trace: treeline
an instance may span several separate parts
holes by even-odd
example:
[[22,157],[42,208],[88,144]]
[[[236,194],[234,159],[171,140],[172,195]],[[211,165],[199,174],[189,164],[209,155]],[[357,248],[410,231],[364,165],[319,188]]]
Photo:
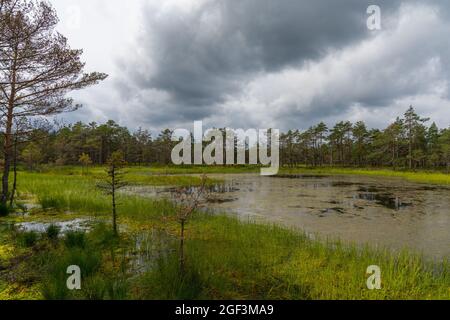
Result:
[[[382,166],[396,168],[450,168],[450,129],[439,129],[434,122],[427,127],[428,119],[422,119],[411,106],[403,116],[383,130],[367,128],[364,122],[340,122],[330,129],[323,122],[304,131],[292,130],[280,135],[280,162],[285,166],[307,165],[312,166]],[[171,152],[176,142],[171,141],[172,130],[166,129],[154,138],[149,130],[139,129],[133,132],[111,120],[103,124],[92,123],[86,124],[80,122],[67,125],[34,124],[27,134],[18,137],[15,152],[17,160],[31,169],[40,164],[72,165],[82,163],[105,164],[112,153],[121,150],[127,163],[140,165],[153,163],[171,164]]]
[[80,122],[62,125],[39,121],[28,125],[31,129],[26,133],[19,136],[15,154],[18,162],[24,164],[30,169],[40,164],[69,165],[88,163],[99,165],[105,164],[114,152],[121,151],[129,164],[135,164],[139,165],[153,163],[169,164],[171,160],[171,151],[175,143],[171,141],[172,131],[166,129],[154,139],[148,130],[139,129],[133,133],[111,120],[103,124],[98,124],[94,122],[87,124]]
[[420,117],[411,106],[402,117],[398,118],[384,130],[367,128],[364,122],[360,121],[354,124],[348,121],[340,122],[330,129],[323,122],[302,132],[298,130],[288,132],[280,136],[281,150],[281,157],[283,165],[293,165],[304,164],[312,166],[330,165],[335,166],[383,166],[395,168],[400,167],[412,169],[419,168],[439,168],[446,167],[449,171],[450,163],[450,128],[439,129],[434,122],[430,126],[426,126],[430,119]]

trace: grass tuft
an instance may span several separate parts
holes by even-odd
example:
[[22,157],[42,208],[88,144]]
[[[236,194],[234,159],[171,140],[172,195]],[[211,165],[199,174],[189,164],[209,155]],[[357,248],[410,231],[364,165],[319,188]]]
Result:
[[69,249],[77,248],[84,249],[86,245],[86,241],[85,232],[79,231],[69,231],[65,233],[64,241],[64,245]]

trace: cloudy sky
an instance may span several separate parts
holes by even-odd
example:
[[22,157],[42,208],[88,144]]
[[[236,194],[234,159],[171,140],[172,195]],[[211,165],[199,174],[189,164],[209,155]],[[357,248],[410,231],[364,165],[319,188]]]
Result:
[[[68,37],[72,48],[83,48],[88,70],[106,72],[111,76],[100,85],[72,95],[84,105],[83,109],[63,117],[66,121],[103,121],[112,119],[131,128],[143,127],[158,130],[164,128],[191,128],[193,120],[203,120],[206,126],[241,128],[304,128],[321,121],[331,124],[341,120],[364,120],[372,127],[382,127],[400,115],[412,104],[423,115],[431,118],[442,127],[450,126],[450,3],[446,0],[416,1],[412,0],[138,0],[51,0],[61,20],[58,30]],[[367,6],[377,4],[381,9],[381,30],[371,31],[367,28]]]

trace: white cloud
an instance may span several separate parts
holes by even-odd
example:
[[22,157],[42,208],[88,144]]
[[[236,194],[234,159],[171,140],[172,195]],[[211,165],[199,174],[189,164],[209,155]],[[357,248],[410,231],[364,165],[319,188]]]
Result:
[[420,111],[433,118],[442,126],[448,126],[450,117],[443,117],[450,109],[450,101],[448,100],[449,74],[442,60],[450,54],[450,49],[447,41],[442,41],[442,34],[450,34],[449,22],[443,21],[435,9],[425,6],[403,6],[394,29],[386,29],[368,39],[339,51],[331,53],[319,62],[312,62],[301,68],[289,68],[276,73],[262,74],[251,81],[238,99],[232,97],[223,106],[222,111],[234,120],[233,115],[236,111],[244,112],[249,123],[260,123],[271,126],[281,126],[285,129],[300,125],[304,128],[316,121],[327,120],[331,122],[348,119],[355,121],[364,120],[375,126],[383,126],[403,113],[409,105],[413,104]]
[[[238,20],[235,25],[228,23],[227,28],[237,29],[229,43],[244,48],[240,51],[236,48],[219,47],[223,16],[218,11],[220,6],[197,15],[198,11],[219,0],[153,0],[149,2],[142,0],[125,1],[115,0],[51,0],[61,19],[60,31],[69,38],[72,47],[85,49],[84,57],[87,62],[87,69],[109,73],[111,77],[101,85],[73,94],[76,99],[85,104],[85,108],[65,117],[70,120],[104,121],[110,118],[130,127],[145,126],[157,129],[189,126],[188,112],[209,126],[252,127],[304,128],[323,120],[331,124],[339,120],[364,120],[373,126],[383,127],[412,104],[425,116],[431,117],[442,127],[449,126],[450,46],[447,39],[450,29],[450,23],[436,8],[443,3],[438,1],[436,7],[415,2],[403,5],[398,12],[383,11],[383,30],[352,41],[336,49],[324,48],[325,56],[296,63],[289,55],[290,62],[280,68],[247,69],[234,63],[244,56],[244,64],[252,64],[250,57],[257,52],[261,53],[262,47],[251,48],[238,29],[249,27],[246,20]],[[172,42],[163,50],[174,49],[181,62],[176,68],[164,67],[166,77],[177,77],[179,72],[186,80],[179,89],[194,90],[197,81],[201,81],[201,94],[212,92],[205,106],[184,106],[182,98],[176,101],[169,87],[143,87],[129,80],[127,72],[136,72],[141,83],[147,83],[157,72],[167,53],[161,55],[160,40],[186,31],[177,27],[191,25],[197,16],[200,27],[188,30],[195,35],[195,42],[208,48],[191,48],[189,57],[183,60],[185,47],[183,43]],[[67,23],[71,18],[73,5],[81,10],[81,22],[80,29],[73,29]],[[207,69],[209,78],[202,78],[200,73],[192,73],[192,66]],[[145,9],[154,13],[145,17],[155,19],[148,28],[142,10],[145,2]],[[232,65],[231,72],[222,74],[223,63]],[[258,19],[250,13],[245,13],[249,24]],[[263,56],[265,60],[279,64],[279,58]],[[275,56],[279,50],[269,46],[268,53]],[[290,30],[279,25],[283,20],[272,25],[283,30]],[[181,84],[171,79],[163,84]],[[254,25],[249,34],[257,32]],[[326,17],[326,11],[321,19],[340,17]],[[303,30],[291,30],[294,34]],[[284,42],[274,41],[277,45]],[[214,101],[216,95],[221,98]]]

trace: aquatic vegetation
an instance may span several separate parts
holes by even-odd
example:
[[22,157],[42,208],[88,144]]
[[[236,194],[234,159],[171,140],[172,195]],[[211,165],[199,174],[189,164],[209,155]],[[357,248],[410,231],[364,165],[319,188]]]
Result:
[[[0,235],[0,264],[6,271],[0,274],[0,298],[51,299],[433,299],[449,299],[450,275],[448,262],[431,262],[409,252],[396,253],[385,250],[350,245],[324,239],[312,239],[301,231],[273,225],[240,220],[233,216],[195,212],[185,230],[185,272],[180,273],[179,263],[178,226],[176,206],[168,200],[157,200],[129,195],[121,195],[120,238],[115,237],[109,224],[97,223],[88,231],[66,231],[62,237],[48,236],[41,237],[35,232],[18,232],[13,242],[15,230],[5,229]],[[37,200],[47,196],[58,200],[60,208],[54,219],[75,215],[106,216],[109,212],[109,199],[95,189],[95,175],[97,168],[92,168],[89,175],[48,173],[39,174],[21,172],[21,194],[32,194]],[[382,290],[368,290],[366,286],[366,267],[374,264],[380,266],[382,273]],[[66,286],[68,265],[79,265],[82,270],[82,290],[69,291]],[[135,236],[149,232],[156,229],[145,248],[136,248]],[[53,217],[53,212],[35,209],[27,220]],[[10,282],[8,275],[12,272],[20,282]],[[136,259],[141,264],[138,273],[135,268]]]

